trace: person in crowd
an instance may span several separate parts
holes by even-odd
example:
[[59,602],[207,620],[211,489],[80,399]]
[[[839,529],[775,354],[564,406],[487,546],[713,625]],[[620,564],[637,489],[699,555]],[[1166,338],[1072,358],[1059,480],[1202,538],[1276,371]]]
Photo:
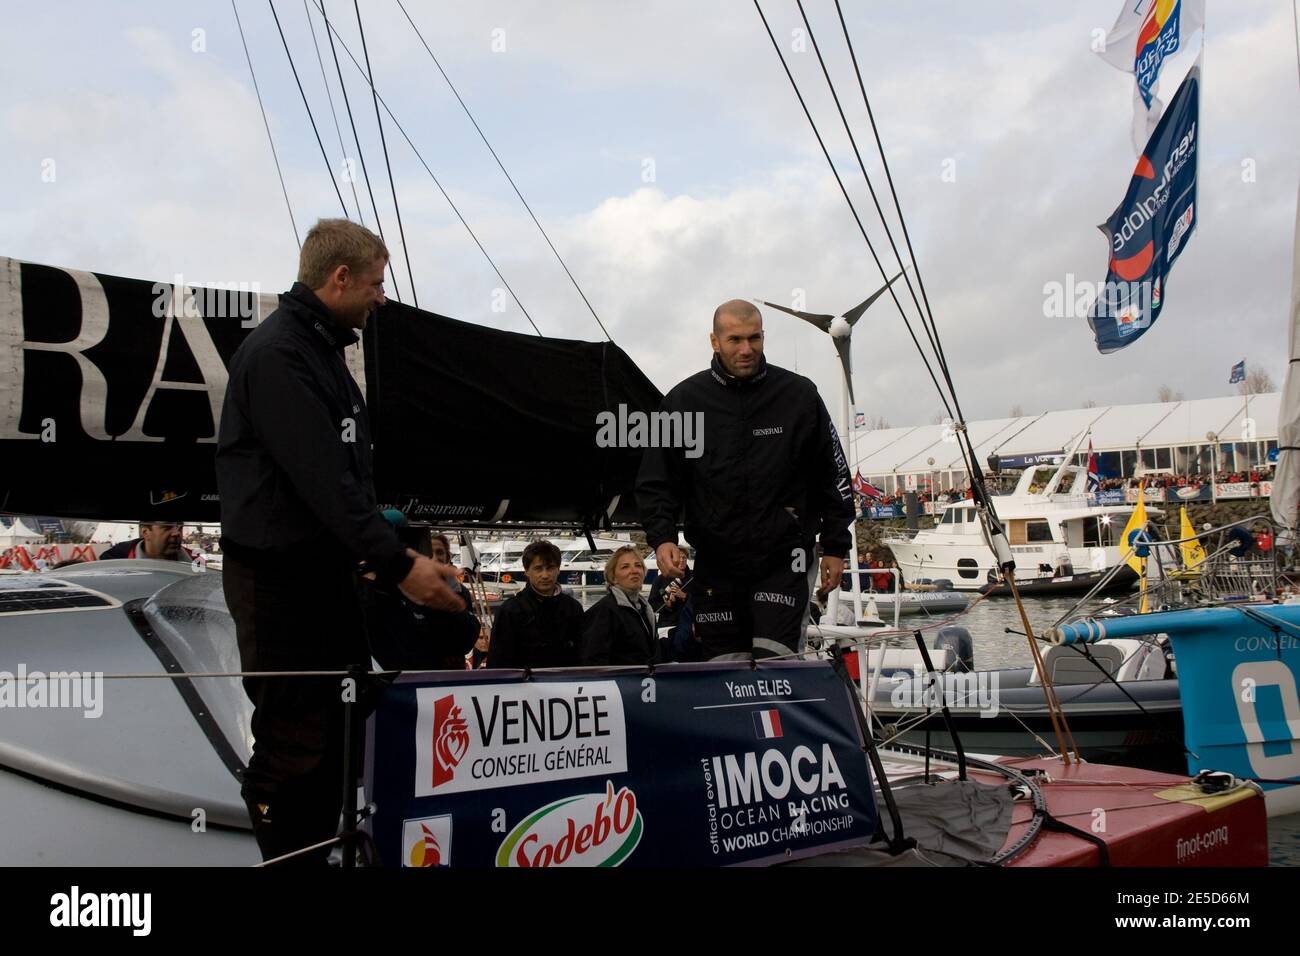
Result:
[[138,524],[141,537],[116,544],[99,555],[99,560],[126,559],[145,559],[193,562],[201,556],[182,545],[182,524],[178,522],[167,522],[143,520]]
[[1238,524],[1227,529],[1223,535],[1224,544],[1229,546],[1229,555],[1235,558],[1245,558],[1256,552],[1258,548],[1258,543],[1254,535],[1244,527]]
[[551,541],[538,540],[530,543],[523,552],[522,561],[527,582],[523,588],[503,604],[497,613],[490,640],[487,666],[493,668],[549,668],[575,666],[579,663],[584,614],[581,604],[561,589],[558,582],[562,554]]
[[684,662],[701,660],[701,648],[694,626],[694,607],[691,595],[692,571],[687,564],[680,579],[658,575],[654,583],[649,599],[652,610],[657,614],[657,629],[667,631],[668,642],[662,649],[665,661]]
[[1274,538],[1271,530],[1267,525],[1261,524],[1257,524],[1255,530],[1255,538],[1257,545],[1259,551],[1267,555],[1273,550]]
[[745,659],[791,654],[801,646],[809,601],[810,573],[818,570],[817,544],[820,539],[820,586],[839,586],[851,538],[848,528],[855,517],[850,478],[840,440],[814,384],[805,377],[768,364],[764,356],[762,316],[750,301],[732,299],[715,309],[710,340],[714,355],[710,368],[679,383],[666,395],[660,410],[702,415],[706,432],[701,455],[688,455],[690,449],[649,447],[643,456],[636,489],[641,521],[661,575],[681,577],[686,558],[678,544],[681,516],[685,516],[685,533],[697,550],[693,594],[696,630],[708,659]]
[[489,624],[483,622],[480,626],[479,633],[470,658],[470,668],[474,670],[486,667],[490,646],[491,628]]
[[895,577],[897,581],[897,587],[901,590],[906,589],[906,581],[896,559],[891,557],[885,565],[886,568],[897,573],[894,575],[886,575],[884,576],[888,582],[888,590],[893,590]]
[[629,545],[616,549],[605,565],[606,595],[585,613],[580,661],[583,665],[643,665],[661,662],[664,658],[657,630],[656,616],[649,603],[640,593],[645,575],[645,565],[636,547]]

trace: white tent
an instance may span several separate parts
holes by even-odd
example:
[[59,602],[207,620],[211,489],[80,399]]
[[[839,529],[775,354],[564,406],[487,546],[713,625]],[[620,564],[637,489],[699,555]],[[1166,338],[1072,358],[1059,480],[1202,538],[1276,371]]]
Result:
[[131,523],[100,522],[91,538],[92,543],[102,543],[115,544],[138,537],[138,525]]
[[0,528],[0,548],[6,548],[18,546],[29,546],[43,544],[45,540],[44,535],[32,531],[19,519],[15,519],[9,527]]

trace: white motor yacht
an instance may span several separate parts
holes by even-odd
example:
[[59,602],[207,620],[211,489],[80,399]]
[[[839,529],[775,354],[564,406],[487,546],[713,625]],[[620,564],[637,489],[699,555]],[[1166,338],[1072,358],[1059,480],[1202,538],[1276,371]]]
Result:
[[[1079,575],[1099,575],[1120,563],[1121,534],[1133,510],[1133,505],[1093,505],[1087,493],[1087,468],[1073,465],[1061,467],[1038,467],[1024,470],[1012,494],[997,497],[997,508],[1017,563],[1016,582],[1064,579]],[[942,506],[934,529],[885,533],[884,539],[909,582],[920,578],[949,579],[957,590],[978,590],[991,583],[990,573],[996,566],[994,555],[987,545],[973,500],[964,500]],[[1115,575],[1123,586],[1132,582],[1132,575]],[[1159,516],[1161,511],[1148,507],[1148,515]]]

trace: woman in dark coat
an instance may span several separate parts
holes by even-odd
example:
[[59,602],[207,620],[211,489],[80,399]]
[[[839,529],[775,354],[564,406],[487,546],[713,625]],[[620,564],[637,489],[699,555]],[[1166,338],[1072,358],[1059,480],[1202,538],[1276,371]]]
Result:
[[635,547],[626,546],[616,550],[606,563],[605,572],[608,594],[586,612],[580,661],[585,665],[642,665],[660,662],[663,658],[654,613],[640,591],[646,573],[644,563]]

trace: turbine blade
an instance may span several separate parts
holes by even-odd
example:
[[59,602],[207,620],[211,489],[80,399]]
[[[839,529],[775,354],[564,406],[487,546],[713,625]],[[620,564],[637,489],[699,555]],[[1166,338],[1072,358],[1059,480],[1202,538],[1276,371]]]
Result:
[[853,407],[855,402],[852,384],[851,369],[851,336],[845,336],[841,338],[833,338],[842,366],[848,391],[850,407]]
[[845,313],[844,317],[851,326],[855,324],[865,311],[873,304],[876,299],[887,291],[897,279],[903,275],[904,270],[897,274],[864,301]]
[[831,323],[835,317],[830,315],[820,315],[801,312],[769,302],[763,300],[762,304],[802,319],[815,326],[824,332],[829,333]]

